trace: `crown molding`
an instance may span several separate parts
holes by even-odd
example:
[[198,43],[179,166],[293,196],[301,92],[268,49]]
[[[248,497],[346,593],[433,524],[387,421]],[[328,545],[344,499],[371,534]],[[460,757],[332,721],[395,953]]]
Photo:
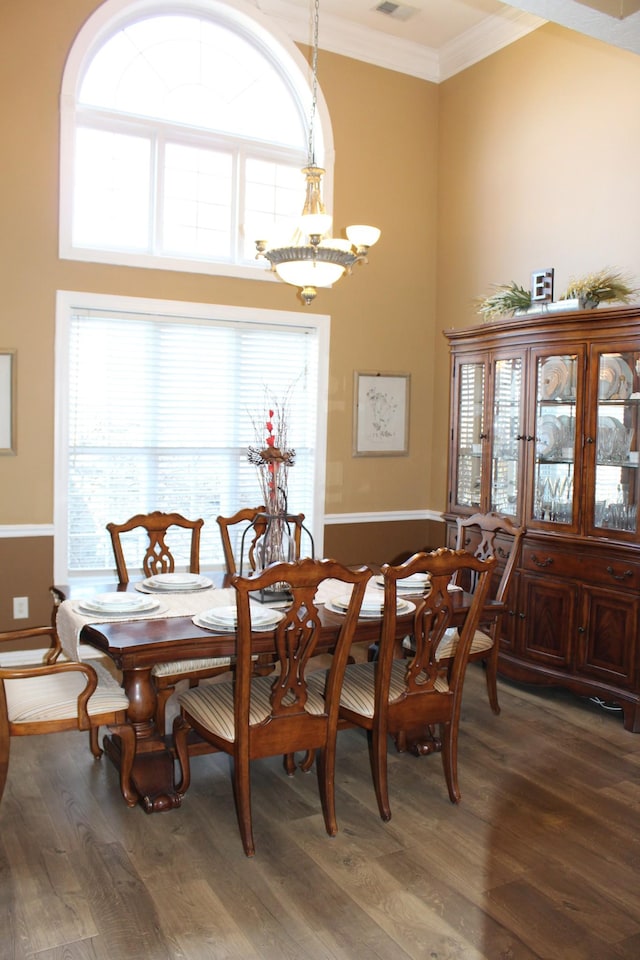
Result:
[[546,20],[511,7],[482,21],[475,27],[462,34],[440,49],[440,81],[447,79],[504,48],[544,25]]
[[[323,14],[319,34],[320,48],[334,53],[436,83],[448,78],[521,38],[547,21],[507,6],[501,13],[489,18],[439,50],[361,26],[331,14]],[[264,15],[277,23],[277,27],[297,43],[312,44],[311,25],[308,11],[281,0],[255,0],[256,5]]]

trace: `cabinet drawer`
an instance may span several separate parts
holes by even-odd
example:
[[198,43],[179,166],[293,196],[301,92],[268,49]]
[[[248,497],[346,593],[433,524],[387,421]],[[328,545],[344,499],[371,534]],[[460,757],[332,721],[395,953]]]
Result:
[[588,582],[600,585],[622,587],[632,590],[640,591],[640,564],[631,563],[624,559],[600,556],[596,557],[582,554],[550,549],[544,544],[525,544],[522,555],[521,565],[524,570],[572,579],[582,582]]

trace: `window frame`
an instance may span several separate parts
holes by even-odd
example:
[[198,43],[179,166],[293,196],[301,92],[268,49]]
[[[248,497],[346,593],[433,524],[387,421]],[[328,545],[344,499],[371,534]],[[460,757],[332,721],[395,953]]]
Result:
[[[60,156],[59,255],[61,259],[205,274],[271,282],[281,282],[261,259],[253,263],[220,261],[74,246],[72,236],[76,118],[84,113],[76,101],[86,68],[98,48],[128,23],[155,14],[171,13],[219,18],[227,27],[234,29],[279,64],[295,95],[303,106],[311,103],[311,71],[308,63],[291,39],[274,24],[273,20],[240,0],[107,0],[89,17],[77,35],[68,55],[63,74],[60,99]],[[332,209],[334,154],[332,129],[326,102],[319,87],[317,91],[316,119],[318,163],[326,170],[323,180],[323,194],[328,209]],[[183,133],[187,143],[205,139],[208,146],[231,142],[240,155],[251,140],[185,127]],[[161,121],[118,114],[118,125],[133,132],[143,124],[158,130],[168,126]],[[265,159],[284,160],[284,151],[275,144],[261,143],[260,152]],[[300,209],[304,199],[304,177],[300,173]],[[242,249],[242,237],[236,229],[236,246],[239,253]],[[302,155],[301,169],[306,163],[306,143]],[[93,109],[91,116],[97,121],[101,112]]]
[[[54,582],[68,583],[68,524],[69,400],[69,323],[71,315],[81,311],[104,310],[153,317],[181,318],[205,321],[212,318],[237,324],[295,326],[303,325],[314,329],[318,338],[318,370],[316,416],[316,442],[318,454],[314,463],[313,506],[313,521],[310,527],[317,555],[323,555],[324,513],[325,507],[327,422],[328,404],[330,317],[326,315],[181,301],[173,301],[59,290],[56,297],[54,465]],[[88,571],[85,576],[96,578],[96,571]],[[215,518],[204,518],[209,523],[215,523]],[[74,578],[84,575],[74,571]]]

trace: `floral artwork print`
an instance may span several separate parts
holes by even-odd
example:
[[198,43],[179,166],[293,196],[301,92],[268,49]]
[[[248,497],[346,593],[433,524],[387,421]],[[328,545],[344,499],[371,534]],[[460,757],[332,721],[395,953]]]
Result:
[[410,377],[406,374],[372,374],[356,372],[354,390],[354,456],[397,455],[408,455],[408,426]]
[[366,396],[371,406],[371,423],[372,439],[388,438],[393,436],[392,426],[396,416],[399,405],[398,400],[384,391],[372,387],[367,391]]

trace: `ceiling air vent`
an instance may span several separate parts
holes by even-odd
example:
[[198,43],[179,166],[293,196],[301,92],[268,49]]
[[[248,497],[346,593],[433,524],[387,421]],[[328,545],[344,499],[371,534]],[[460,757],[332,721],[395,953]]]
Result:
[[420,11],[416,8],[405,4],[390,2],[390,0],[385,0],[373,8],[375,11],[399,21],[406,21]]

